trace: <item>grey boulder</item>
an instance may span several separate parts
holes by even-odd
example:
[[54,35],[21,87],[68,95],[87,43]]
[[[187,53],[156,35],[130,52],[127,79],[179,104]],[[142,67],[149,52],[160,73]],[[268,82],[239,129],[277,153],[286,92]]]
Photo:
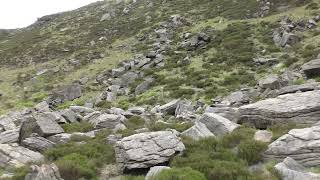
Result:
[[64,131],[57,122],[51,119],[48,119],[40,117],[34,117],[36,118],[31,117],[29,119],[24,122],[23,122],[21,127],[20,130],[20,138],[19,140],[20,142],[31,135],[31,134],[36,133],[41,136],[46,137],[64,132]]
[[278,173],[281,176],[282,180],[319,180],[320,178],[320,174],[317,174],[310,172],[307,171],[306,168],[301,165],[293,159],[289,157],[286,157],[283,162],[279,163],[274,167],[275,169]]
[[194,126],[193,126],[187,130],[181,133],[181,135],[189,137],[195,140],[199,140],[199,139],[211,137],[215,137],[215,136],[206,126],[206,125],[200,122],[196,122]]
[[41,162],[44,160],[44,156],[41,154],[37,152],[32,151],[26,148],[22,147],[17,144],[13,143],[15,144],[0,144],[0,166],[1,168],[20,167],[27,164],[28,163],[32,163],[32,162],[36,163],[37,162]]
[[241,126],[223,117],[213,113],[206,113],[201,117],[202,118],[198,121],[204,124],[215,136],[221,136],[230,133],[237,128]]
[[173,156],[180,152],[184,151],[185,147],[180,138],[172,131],[159,131],[157,132],[151,132],[136,134],[122,139],[115,144],[116,160],[121,170],[126,171],[126,170],[141,169],[148,168],[160,164],[168,162]]
[[170,102],[159,107],[160,112],[167,115],[167,114],[170,115],[174,115],[175,113],[175,111],[177,107],[180,102],[180,99],[176,99],[178,100],[174,100]]
[[264,100],[251,104],[239,107],[240,118],[239,123],[249,123],[255,125],[256,128],[265,129],[271,125],[275,123],[296,123],[302,125],[311,125],[319,121],[320,117],[320,90],[315,90],[317,91],[312,91],[299,93],[282,95],[277,97]]
[[300,129],[295,129],[291,130],[286,134],[282,136],[278,139],[269,145],[268,148],[264,154],[266,158],[275,159],[279,159],[281,160],[287,157],[290,157],[294,159],[304,166],[308,167],[319,166],[320,164],[320,126],[316,126],[308,128]]
[[302,70],[307,77],[310,78],[320,75],[320,59],[316,59],[311,61],[310,61],[306,63],[302,66]]

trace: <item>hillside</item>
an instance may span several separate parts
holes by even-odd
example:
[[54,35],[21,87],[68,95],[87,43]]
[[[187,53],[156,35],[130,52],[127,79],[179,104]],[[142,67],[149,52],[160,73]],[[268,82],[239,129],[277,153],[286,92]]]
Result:
[[[43,17],[29,27],[13,30],[0,30],[0,116],[0,174],[3,178],[24,179],[41,179],[39,172],[55,174],[55,179],[59,179],[59,170],[63,179],[143,179],[150,168],[159,165],[171,166],[171,170],[164,170],[157,179],[185,179],[183,174],[192,179],[286,179],[285,168],[292,168],[289,164],[307,167],[303,171],[295,169],[295,173],[308,177],[318,178],[320,146],[303,144],[317,143],[319,136],[317,132],[319,118],[320,60],[320,0],[314,0],[225,0],[106,0],[94,3],[76,10]],[[57,165],[30,166],[30,157],[35,160]],[[293,149],[283,150],[286,142]],[[307,137],[299,138],[303,132],[309,133]],[[20,159],[9,152],[20,153]],[[28,174],[31,166],[34,172]],[[292,136],[292,145],[288,136]]]

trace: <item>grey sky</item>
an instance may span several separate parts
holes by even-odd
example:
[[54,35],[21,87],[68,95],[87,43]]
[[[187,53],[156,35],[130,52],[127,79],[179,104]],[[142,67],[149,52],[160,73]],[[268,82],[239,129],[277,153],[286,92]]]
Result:
[[4,29],[21,28],[29,25],[36,21],[40,17],[47,15],[56,13],[75,9],[99,0],[0,0],[0,29]]

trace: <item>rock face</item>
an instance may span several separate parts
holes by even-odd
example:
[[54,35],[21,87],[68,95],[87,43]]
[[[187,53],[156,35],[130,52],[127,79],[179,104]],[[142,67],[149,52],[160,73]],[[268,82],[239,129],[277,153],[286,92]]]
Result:
[[283,180],[318,180],[320,179],[320,175],[315,173],[307,172],[305,168],[298,163],[293,159],[289,157],[287,157],[283,162],[279,163],[275,166],[275,170],[278,172],[282,179]]
[[196,122],[194,126],[193,126],[187,130],[183,132],[182,131],[182,135],[189,137],[190,137],[195,140],[198,140],[202,138],[212,137],[216,136],[206,127],[206,125],[200,122]]
[[320,126],[313,126],[315,127],[300,129],[294,129],[290,131],[285,135],[281,137],[268,146],[268,150],[264,153],[266,158],[279,159],[283,159],[287,157],[290,157],[294,159],[304,166],[310,167],[315,166],[320,166]]
[[315,90],[317,91],[312,91],[300,93],[282,95],[275,98],[272,98],[260,101],[253,104],[246,105],[239,108],[240,118],[239,123],[249,123],[254,124],[256,128],[260,128],[264,129],[271,125],[275,123],[284,123],[293,122],[299,124],[308,125],[313,124],[319,121],[320,115],[320,90]]
[[23,147],[19,146],[17,145],[19,144],[0,144],[0,167],[2,168],[15,167],[20,167],[24,165],[25,164],[32,162],[40,162],[44,160],[44,157],[40,153],[32,151]]
[[279,90],[278,94],[281,95],[293,93],[300,92],[305,92],[309,91],[318,90],[320,89],[320,84],[318,83],[306,83],[308,84],[297,85],[293,85],[284,87]]
[[213,113],[206,113],[201,117],[202,118],[198,121],[204,124],[213,134],[217,136],[221,136],[227,134],[231,132],[235,129],[239,127],[240,125],[237,124],[232,122],[229,120],[223,117]]
[[145,180],[154,180],[154,176],[155,178],[160,172],[161,174],[161,171],[168,169],[170,169],[170,167],[164,166],[157,166],[150,168],[150,169],[145,178]]
[[54,120],[42,118],[41,117],[39,118],[35,117],[37,118],[30,118],[26,121],[22,123],[22,125],[20,129],[20,142],[31,135],[31,134],[36,133],[41,136],[46,137],[64,132],[64,131],[57,122],[54,121]]
[[310,61],[302,66],[302,70],[305,74],[307,77],[312,78],[312,77],[320,75],[320,59],[317,59]]
[[51,165],[45,164],[44,164],[40,166],[40,167],[36,165],[31,166],[32,172],[26,175],[25,180],[63,180],[60,175],[58,167],[54,164],[49,164]]
[[168,162],[171,157],[178,153],[184,151],[185,147],[180,138],[176,136],[175,132],[167,131],[161,131],[157,132],[154,132],[137,134],[124,138],[116,143],[115,147],[116,157],[117,162],[120,168],[125,171],[127,170],[148,168],[156,165]]

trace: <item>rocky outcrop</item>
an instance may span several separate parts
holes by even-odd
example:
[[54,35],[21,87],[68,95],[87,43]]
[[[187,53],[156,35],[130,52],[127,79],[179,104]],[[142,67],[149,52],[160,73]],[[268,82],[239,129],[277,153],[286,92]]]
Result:
[[311,78],[317,76],[319,76],[320,74],[320,59],[316,59],[311,61],[310,61],[306,63],[302,66],[302,70],[307,77]]
[[300,129],[294,129],[288,132],[288,134],[284,135],[269,145],[267,150],[265,153],[265,158],[279,159],[283,159],[287,157],[290,157],[294,159],[304,166],[310,167],[311,166],[320,166],[320,126],[313,126],[315,127]]
[[25,180],[63,180],[60,175],[58,167],[54,164],[44,164],[40,166],[36,165],[32,165],[31,168],[31,172],[26,175]]
[[281,176],[282,180],[319,180],[320,178],[320,174],[317,174],[309,172],[306,171],[306,168],[301,165],[293,159],[289,157],[287,157],[283,162],[279,163],[274,167],[275,169],[278,173]]
[[82,87],[78,84],[74,84],[65,87],[54,92],[53,93],[50,98],[51,98],[53,104],[58,103],[62,103],[66,101],[70,101],[78,98],[82,96]]
[[164,166],[155,166],[151,168],[150,169],[147,174],[145,178],[145,180],[154,180],[155,177],[160,173],[161,173],[161,171],[168,169],[170,169],[170,167]]
[[161,131],[157,132],[152,132],[136,134],[128,137],[123,138],[122,140],[117,142],[115,146],[116,158],[117,162],[121,169],[125,171],[128,170],[139,169],[143,169],[147,168],[164,163],[168,162],[174,155],[183,151],[185,147],[181,140],[174,132],[168,131]]
[[198,140],[202,138],[215,137],[215,136],[206,126],[206,125],[200,122],[196,122],[194,126],[193,126],[187,130],[181,133],[181,135],[189,137],[195,140]]
[[0,167],[3,168],[16,167],[20,167],[28,163],[35,162],[40,162],[44,160],[44,156],[37,152],[32,151],[26,148],[19,146],[17,145],[19,144],[0,144]]
[[204,124],[215,136],[221,136],[227,134],[231,132],[235,129],[239,127],[240,125],[237,124],[232,122],[229,120],[223,117],[213,113],[206,113],[201,117],[202,118],[198,121]]
[[240,118],[239,123],[249,123],[254,124],[256,128],[260,128],[264,129],[271,125],[275,123],[287,123],[291,122],[304,125],[308,125],[313,124],[319,121],[320,115],[320,90],[315,90],[317,91],[312,91],[299,93],[282,95],[277,97],[264,100],[251,104],[243,106],[239,108]]
[[288,82],[283,81],[281,78],[275,75],[270,75],[268,76],[263,79],[259,80],[259,86],[263,89],[272,89],[270,90],[278,89],[287,84]]

